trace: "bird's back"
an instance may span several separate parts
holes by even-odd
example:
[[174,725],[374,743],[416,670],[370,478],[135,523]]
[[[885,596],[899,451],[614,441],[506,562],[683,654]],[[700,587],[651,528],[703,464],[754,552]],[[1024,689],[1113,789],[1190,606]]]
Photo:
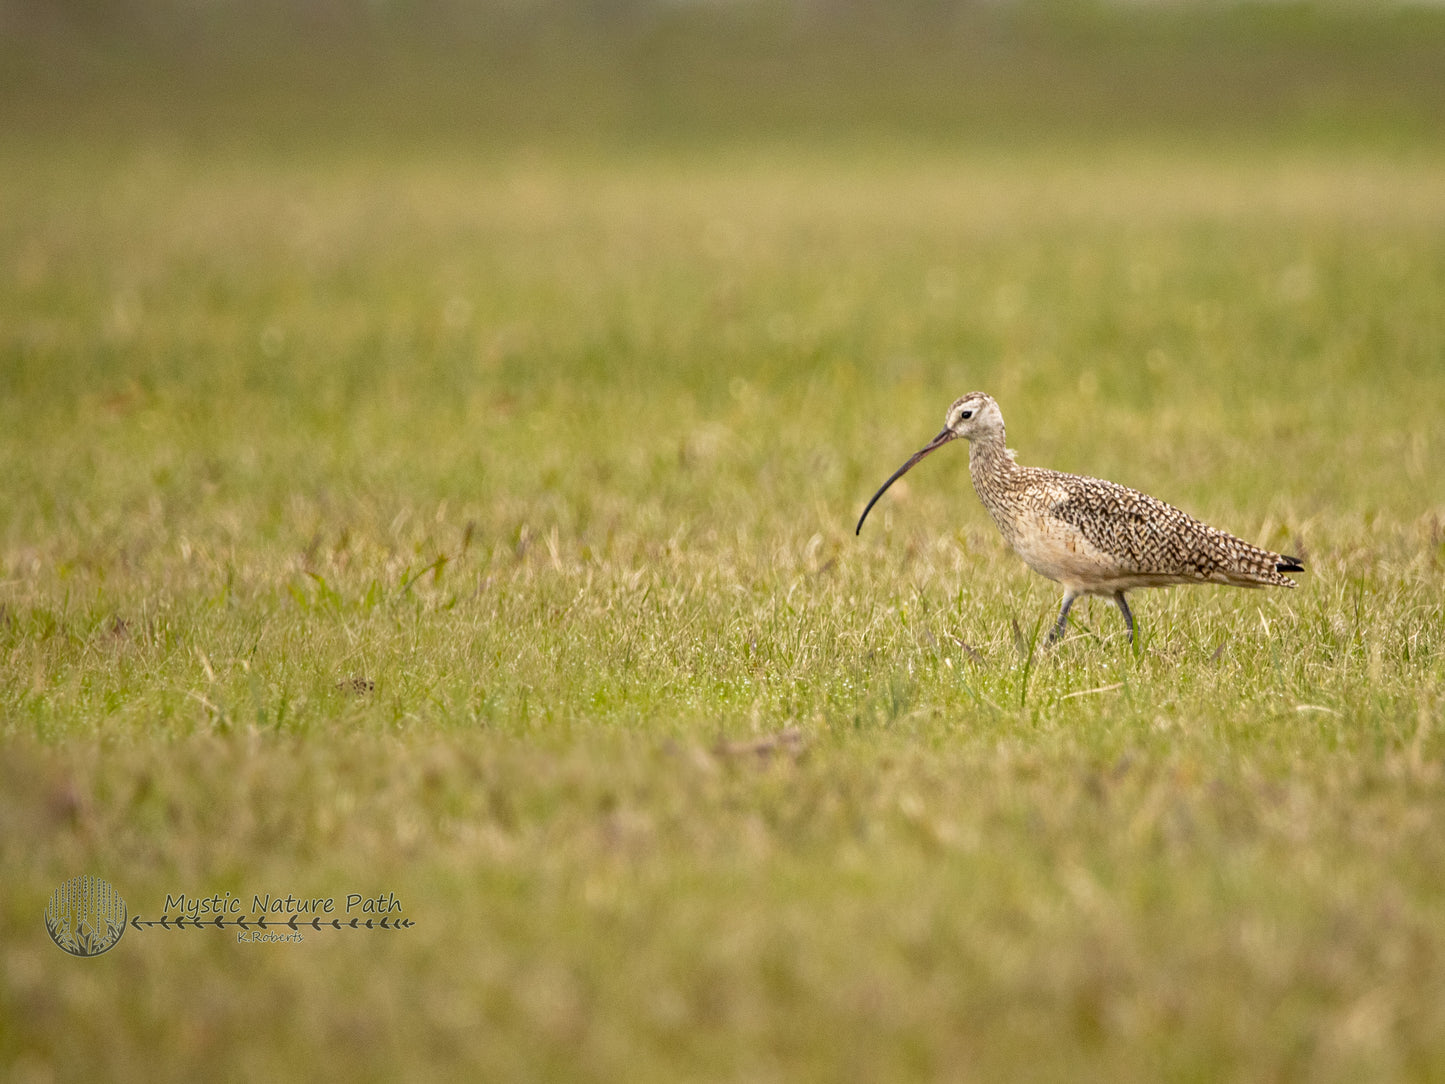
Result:
[[981,499],[1010,544],[1035,571],[1080,591],[1094,593],[1179,583],[1218,583],[1236,586],[1296,586],[1282,571],[1301,570],[1297,560],[1257,547],[1209,525],[1152,496],[1109,481],[1044,469],[1012,465],[1004,477],[974,481]]

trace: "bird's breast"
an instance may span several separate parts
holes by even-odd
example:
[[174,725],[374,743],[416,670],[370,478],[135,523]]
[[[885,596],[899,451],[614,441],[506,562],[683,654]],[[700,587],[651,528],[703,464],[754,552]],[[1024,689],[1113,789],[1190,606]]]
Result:
[[1099,548],[1077,528],[1042,511],[1024,511],[1013,516],[1009,525],[1003,532],[1011,547],[1032,570],[1050,579],[1080,591],[1097,590],[1107,588],[1125,572],[1118,557]]

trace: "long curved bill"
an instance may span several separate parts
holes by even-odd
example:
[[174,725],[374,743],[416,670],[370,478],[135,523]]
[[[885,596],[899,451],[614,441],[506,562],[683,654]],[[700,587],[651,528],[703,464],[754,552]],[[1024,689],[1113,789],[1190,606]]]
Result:
[[860,534],[862,525],[869,512],[889,487],[925,457],[955,438],[956,434],[946,428],[923,448],[912,456],[893,474],[886,480],[865,507],[855,530],[855,535]]

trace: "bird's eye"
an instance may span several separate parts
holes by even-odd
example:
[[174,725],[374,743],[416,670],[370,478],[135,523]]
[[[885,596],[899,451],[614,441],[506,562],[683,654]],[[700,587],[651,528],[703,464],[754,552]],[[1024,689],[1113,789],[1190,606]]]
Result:
[[973,412],[972,410],[966,410],[961,413],[960,418],[963,419],[968,419],[972,416]]

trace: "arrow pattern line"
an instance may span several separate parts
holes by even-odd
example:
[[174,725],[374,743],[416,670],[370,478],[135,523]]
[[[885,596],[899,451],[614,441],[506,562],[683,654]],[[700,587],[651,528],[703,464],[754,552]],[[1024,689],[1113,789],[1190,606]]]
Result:
[[136,914],[129,923],[136,930],[158,927],[167,930],[236,928],[246,930],[288,929],[294,931],[305,929],[321,930],[326,929],[378,929],[395,930],[411,928],[416,924],[410,919],[392,920],[388,918],[361,920],[355,917],[348,920],[335,919],[325,920],[318,917],[305,919],[293,914],[289,920],[268,920],[264,915],[248,922],[246,917],[226,918],[222,916],[204,920],[196,917],[162,915],[159,919],[145,920]]

